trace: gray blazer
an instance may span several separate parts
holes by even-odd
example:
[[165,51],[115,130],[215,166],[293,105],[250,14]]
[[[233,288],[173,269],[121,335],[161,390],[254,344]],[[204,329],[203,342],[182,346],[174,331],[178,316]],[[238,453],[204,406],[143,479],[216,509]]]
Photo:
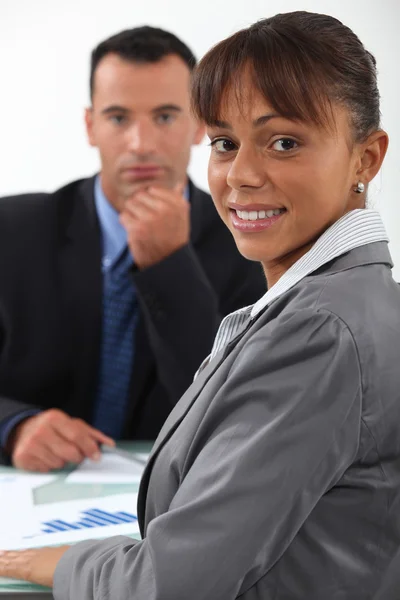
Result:
[[355,249],[311,274],[267,308],[206,366],[168,418],[155,444],[140,487],[138,513],[144,539],[140,542],[121,536],[101,542],[84,542],[70,549],[61,560],[55,573],[54,594],[56,600],[96,599],[109,600],[265,600],[371,600],[400,541],[400,291],[391,274],[391,262],[386,243],[379,242]]

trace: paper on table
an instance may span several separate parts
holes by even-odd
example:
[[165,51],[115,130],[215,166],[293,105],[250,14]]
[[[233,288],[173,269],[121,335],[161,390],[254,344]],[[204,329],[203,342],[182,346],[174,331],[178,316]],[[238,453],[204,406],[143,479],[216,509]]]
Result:
[[139,453],[135,453],[135,457],[136,456],[147,462],[148,459],[150,455],[150,453],[145,453],[137,452]]
[[23,484],[28,489],[35,489],[40,486],[50,483],[58,477],[57,475],[47,474],[27,473],[16,471],[10,470],[10,472],[0,473],[0,489],[2,489],[3,484],[6,485],[17,482]]
[[[139,529],[136,517],[137,494],[121,494],[111,496],[40,505],[28,508],[27,503],[25,505],[29,515],[29,523],[24,532],[21,527],[18,532],[7,526],[1,528],[0,541],[0,549],[13,550],[70,544],[89,539],[100,539],[118,535],[125,535],[140,539]],[[32,585],[23,581],[0,577],[0,586],[23,587]],[[65,531],[57,531],[57,527],[64,527]]]
[[103,453],[101,459],[97,462],[86,459],[65,479],[66,483],[139,483],[145,466],[115,454]]
[[18,535],[24,530],[29,529],[29,520],[33,508],[32,491],[30,486],[25,483],[18,480],[4,481],[0,482],[0,549],[3,538],[11,534]]
[[105,497],[76,500],[65,502],[57,502],[35,506],[31,509],[29,526],[24,532],[20,529],[17,535],[7,527],[4,534],[0,535],[0,549],[13,550],[74,543],[90,539],[99,539],[119,535],[139,536],[139,529],[136,516],[137,494],[130,493],[114,495]]

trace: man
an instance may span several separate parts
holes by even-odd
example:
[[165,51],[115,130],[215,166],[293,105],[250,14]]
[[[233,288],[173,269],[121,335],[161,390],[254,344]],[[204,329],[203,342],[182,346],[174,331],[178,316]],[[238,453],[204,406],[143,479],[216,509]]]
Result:
[[0,199],[0,458],[24,469],[45,471],[87,458],[99,458],[99,443],[112,444],[114,439],[154,439],[175,403],[188,387],[199,364],[209,352],[222,315],[256,301],[266,290],[260,265],[245,261],[237,251],[232,238],[218,217],[209,195],[196,188],[186,177],[191,145],[199,143],[205,131],[190,114],[189,83],[195,59],[188,47],[170,33],[150,27],[141,27],[117,34],[99,45],[92,53],[90,85],[92,105],[85,113],[89,143],[99,149],[102,167],[99,176],[71,183],[52,194],[32,194]]

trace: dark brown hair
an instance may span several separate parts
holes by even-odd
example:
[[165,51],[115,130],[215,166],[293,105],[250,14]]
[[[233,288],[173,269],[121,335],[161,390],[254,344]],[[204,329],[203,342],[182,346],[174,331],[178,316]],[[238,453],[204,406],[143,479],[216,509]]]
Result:
[[379,127],[380,117],[375,58],[365,48],[357,36],[337,19],[327,15],[299,11],[274,16],[260,21],[236,33],[214,46],[202,59],[194,72],[192,84],[192,106],[197,117],[211,125],[221,118],[220,112],[225,92],[232,87],[243,105],[240,88],[243,71],[248,67],[256,87],[278,113],[287,118],[303,121],[311,121],[318,125],[325,126],[330,124],[332,103],[338,103],[349,109],[355,140],[360,142]]
[[153,63],[158,62],[168,55],[176,55],[182,59],[186,64],[191,72],[196,64],[196,59],[193,53],[185,43],[172,33],[162,29],[149,26],[141,26],[131,29],[122,31],[110,37],[102,42],[93,50],[91,55],[90,78],[90,96],[93,97],[94,83],[94,78],[97,67],[100,61],[109,54],[115,54],[125,60],[137,63]]

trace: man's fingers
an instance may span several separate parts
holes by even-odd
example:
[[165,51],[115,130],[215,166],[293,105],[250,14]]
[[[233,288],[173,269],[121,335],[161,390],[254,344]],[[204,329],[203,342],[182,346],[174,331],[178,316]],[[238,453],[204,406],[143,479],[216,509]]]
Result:
[[147,216],[151,216],[160,211],[168,207],[168,203],[163,199],[153,195],[148,194],[146,191],[140,191],[133,197],[125,202],[123,212],[126,212],[136,218],[143,218]]
[[98,443],[92,438],[91,432],[88,427],[88,429],[83,430],[79,438],[79,441],[74,443],[79,444],[79,451],[82,457],[82,460],[85,456],[94,460],[98,460],[101,454]]
[[186,186],[186,184],[181,182],[179,182],[174,186],[173,190],[178,194],[183,197]]
[[80,448],[70,441],[57,431],[53,431],[51,436],[46,439],[46,447],[52,455],[64,464],[68,462],[79,464],[84,459],[84,455],[81,451]]
[[136,204],[135,202],[127,201],[122,212],[120,214],[120,221],[124,224],[122,220],[124,216],[130,220],[134,219],[135,220],[142,221],[153,217],[157,210],[154,206],[146,205],[145,203],[139,202]]
[[94,439],[99,443],[103,443],[109,446],[115,446],[115,440],[105,434],[99,430],[92,427],[88,426],[91,431],[91,434]]
[[179,181],[172,189],[163,187],[154,186],[150,186],[146,191],[148,195],[155,199],[159,199],[174,204],[178,201],[183,200],[184,192],[185,188],[185,184]]
[[71,462],[81,462],[85,456],[95,459],[100,457],[99,443],[104,443],[108,445],[115,445],[114,441],[100,431],[90,426],[80,419],[70,419],[69,423],[60,428],[57,426],[57,433],[68,443],[70,448],[73,447],[75,452],[79,453],[79,457],[76,453],[74,460],[70,458]]
[[60,468],[64,465],[64,461],[62,461],[56,456],[44,445],[42,441],[34,439],[29,441],[17,448],[12,457],[14,466],[26,470],[38,470],[41,472],[47,472],[52,469]]
[[22,470],[32,472],[47,473],[51,470],[50,467],[30,457],[23,460],[11,460],[14,467]]
[[50,409],[22,425],[15,443],[12,458],[14,466],[25,470],[47,472],[52,469],[62,468],[68,462],[79,464],[86,456],[95,459],[100,458],[99,444],[103,443],[111,446],[116,444],[111,438],[79,419],[73,418],[61,411],[54,409]]

